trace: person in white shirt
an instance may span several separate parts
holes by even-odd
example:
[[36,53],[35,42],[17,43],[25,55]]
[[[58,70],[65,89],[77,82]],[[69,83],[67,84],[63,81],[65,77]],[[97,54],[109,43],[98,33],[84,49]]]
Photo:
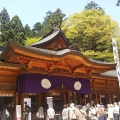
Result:
[[113,120],[113,105],[111,104],[107,104],[107,112],[108,116],[107,120]]
[[55,115],[55,111],[51,105],[47,110],[47,116],[48,120],[54,120]]
[[77,119],[78,120],[88,120],[86,111],[83,106],[80,105],[78,111],[76,111]]
[[118,102],[119,110],[119,114],[120,112],[120,102]]
[[66,103],[63,107],[62,114],[62,120],[68,120],[69,116],[67,115],[69,115],[69,111],[67,106]]
[[92,120],[97,120],[96,112],[96,108],[94,104],[90,106],[89,114],[89,118]]
[[113,112],[114,120],[119,120],[119,105],[118,107],[117,102],[114,102]]
[[77,108],[76,108],[74,103],[72,103],[70,104],[69,115],[69,119],[72,120],[77,120],[77,117],[76,112],[78,111]]

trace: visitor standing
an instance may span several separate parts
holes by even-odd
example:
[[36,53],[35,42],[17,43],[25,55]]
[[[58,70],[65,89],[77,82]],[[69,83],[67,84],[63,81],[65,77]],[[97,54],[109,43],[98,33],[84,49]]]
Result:
[[68,118],[69,111],[68,110],[68,106],[66,104],[63,106],[62,115],[62,120],[68,120],[69,116]]
[[76,110],[77,120],[87,120],[87,115],[86,110],[84,110],[83,106],[79,106],[79,108],[77,112]]
[[44,108],[41,106],[40,106],[37,112],[37,116],[38,120],[44,120]]
[[24,120],[28,120],[29,114],[31,110],[31,107],[27,105],[27,102],[23,102],[25,103],[24,111],[25,117],[24,115]]
[[55,116],[55,111],[53,107],[54,106],[49,106],[49,108],[47,110],[47,116],[48,120],[54,120]]
[[114,120],[113,115],[113,105],[111,104],[107,104],[107,112],[108,116],[107,120]]
[[72,120],[77,120],[77,117],[76,112],[78,111],[77,108],[76,108],[74,103],[72,103],[70,104],[69,115],[69,119]]
[[119,120],[119,107],[117,103],[118,102],[114,102],[113,112],[114,120]]
[[89,112],[89,116],[90,120],[97,120],[96,108],[95,104],[91,104]]

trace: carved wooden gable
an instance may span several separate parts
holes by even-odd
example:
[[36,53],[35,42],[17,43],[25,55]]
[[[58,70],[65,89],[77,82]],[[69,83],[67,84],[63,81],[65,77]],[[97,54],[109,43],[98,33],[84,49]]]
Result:
[[41,47],[41,48],[51,50],[57,51],[63,49],[67,48],[68,46],[64,41],[61,36],[58,36],[55,40],[50,43],[47,44]]
[[70,43],[65,36],[62,31],[56,31],[51,34],[42,39],[38,42],[31,45],[33,47],[35,47],[45,49],[57,51],[60,50],[67,48],[68,48],[69,45],[70,47]]

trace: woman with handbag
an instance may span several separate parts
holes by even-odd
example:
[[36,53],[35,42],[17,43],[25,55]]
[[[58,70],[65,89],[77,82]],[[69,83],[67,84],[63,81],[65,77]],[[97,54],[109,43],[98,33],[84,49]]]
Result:
[[87,114],[85,110],[84,111],[83,106],[79,106],[78,109],[78,111],[76,113],[78,120],[87,120]]
[[69,120],[77,120],[77,115],[76,114],[78,110],[76,109],[78,108],[76,108],[74,103],[72,103],[70,104],[69,113]]

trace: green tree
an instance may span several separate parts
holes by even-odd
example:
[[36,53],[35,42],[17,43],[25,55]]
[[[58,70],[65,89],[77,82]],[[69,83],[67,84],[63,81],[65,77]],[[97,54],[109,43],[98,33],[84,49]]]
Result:
[[32,31],[33,31],[34,36],[41,36],[42,24],[40,22],[36,22],[38,23],[34,24]]
[[93,1],[91,1],[83,8],[86,10],[90,10],[94,9],[102,11],[103,11],[105,10],[98,5],[98,4]]
[[118,0],[118,1],[116,5],[116,6],[120,6],[120,0]]
[[63,19],[65,16],[64,12],[63,14],[62,12],[59,8],[54,12],[48,11],[46,14],[46,18],[45,16],[44,21],[42,25],[42,31],[41,35],[43,36],[50,32],[52,29],[53,31],[53,28],[57,26],[57,25],[62,23]]
[[41,39],[41,37],[39,38],[34,37],[32,38],[27,38],[25,42],[26,47],[27,46],[37,42]]
[[[69,39],[71,43],[77,43],[81,51],[90,58],[93,59],[105,61],[113,61],[112,44],[111,39],[118,36],[117,34],[119,30],[118,23],[112,20],[109,15],[106,14],[101,11],[93,9],[94,10],[84,10],[84,11],[80,13],[76,13],[65,20],[62,25],[62,29],[65,33],[67,38]],[[100,53],[102,54],[105,53],[112,53],[108,56],[110,57],[106,60],[103,55],[103,58],[101,58]],[[93,52],[88,53],[92,55],[89,55],[87,54],[88,51],[93,51]],[[97,57],[93,54],[96,54],[97,52]]]
[[0,16],[0,45],[5,46],[7,42],[10,38],[9,35],[9,31],[10,27],[9,24],[10,18],[8,13],[6,9],[5,8],[1,11]]
[[0,14],[0,25],[7,24],[10,20],[9,14],[8,13],[6,9],[4,7]]
[[25,31],[20,19],[19,18],[17,15],[13,17],[10,22],[10,28],[11,26],[10,31],[11,36],[10,37],[13,41],[19,44],[25,45],[24,44],[24,42],[26,38],[25,35]]
[[25,29],[25,33],[26,37],[33,37],[33,33],[28,24],[26,24],[24,28]]

